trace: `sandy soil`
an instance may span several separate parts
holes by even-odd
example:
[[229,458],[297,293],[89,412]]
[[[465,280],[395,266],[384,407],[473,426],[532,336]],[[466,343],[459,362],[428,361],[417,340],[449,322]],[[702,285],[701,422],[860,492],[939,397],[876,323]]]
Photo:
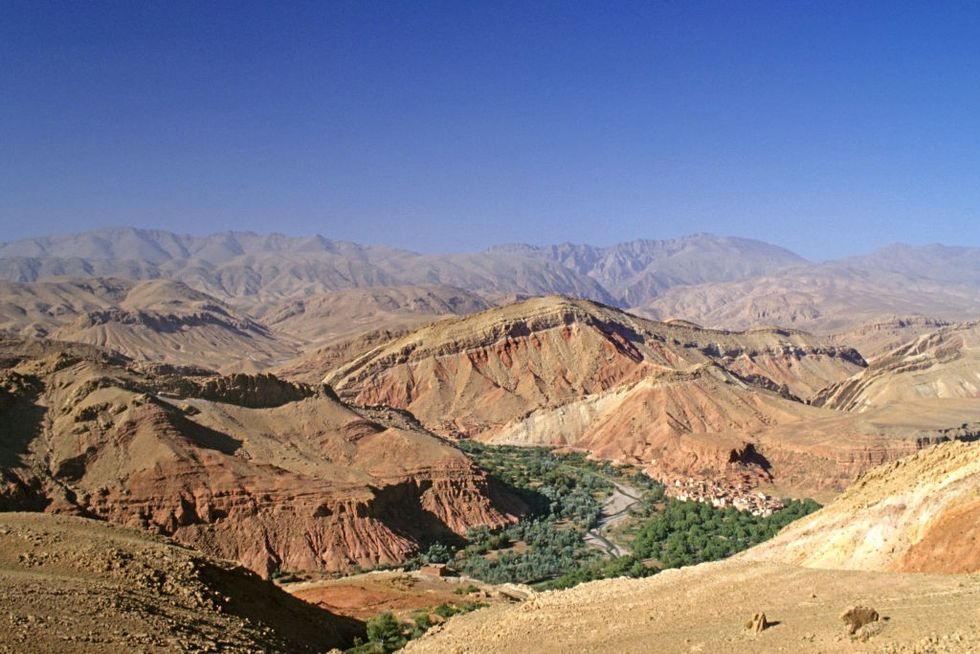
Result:
[[[398,571],[379,571],[335,579],[287,584],[282,587],[298,598],[326,609],[333,613],[365,620],[383,611],[390,611],[401,617],[407,618],[413,609],[431,608],[443,603],[452,604],[474,601],[489,604],[501,603],[492,586],[467,578],[439,578],[415,572],[409,573]],[[470,586],[478,587],[478,591],[471,593],[456,593]]]
[[[443,653],[616,652],[968,652],[980,649],[980,575],[960,576],[817,570],[784,565],[731,560],[665,572],[646,580],[615,579],[585,584],[568,591],[543,593],[518,606],[492,608],[452,619],[445,627],[408,645],[407,652]],[[847,607],[860,604],[871,606],[886,617],[870,630],[876,632],[866,642],[847,636],[840,615]],[[763,612],[776,625],[758,634],[748,632],[744,625],[757,612]]]

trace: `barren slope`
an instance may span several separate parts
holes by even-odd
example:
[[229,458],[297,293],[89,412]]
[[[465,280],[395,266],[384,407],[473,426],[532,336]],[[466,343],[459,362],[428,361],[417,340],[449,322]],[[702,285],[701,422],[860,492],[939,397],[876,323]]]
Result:
[[766,390],[751,386],[716,364],[703,364],[686,372],[656,371],[635,384],[625,384],[552,409],[542,409],[508,424],[486,438],[498,444],[565,446],[586,451],[597,458],[642,466],[658,478],[699,476],[709,469],[716,478],[731,473],[737,476],[748,474],[758,483],[769,482],[771,465],[758,451],[758,435],[776,425],[825,418],[828,413],[785,398]]
[[586,451],[598,458],[637,465],[663,481],[705,476],[764,487],[779,495],[828,497],[839,492],[869,467],[905,456],[928,444],[951,438],[971,438],[980,433],[980,403],[966,400],[922,401],[891,405],[861,414],[844,413],[806,405],[748,384],[715,364],[706,364],[685,372],[654,372],[635,384],[624,384],[551,409],[541,409],[511,422],[483,438],[498,444],[563,446]]
[[551,297],[533,299],[455,320],[443,321],[384,344],[329,373],[323,380],[359,404],[383,404],[411,409],[426,425],[444,433],[487,434],[539,408],[553,407],[667,370],[683,370],[714,362],[760,387],[804,397],[858,369],[864,364],[856,351],[825,345],[801,332],[762,330],[740,333],[705,330],[687,324],[650,322],[605,306],[581,300]]
[[364,627],[352,619],[339,617],[298,600],[236,565],[206,557],[163,538],[94,521],[72,517],[0,512],[0,652],[101,652],[105,653],[199,651],[245,652],[267,651],[322,652],[332,647],[348,645]]
[[[784,564],[729,560],[664,572],[643,580],[616,579],[586,583],[569,590],[546,592],[514,607],[496,607],[452,618],[446,626],[408,644],[404,652],[425,654],[540,653],[620,652],[624,653],[753,652],[813,652],[966,653],[980,648],[980,577],[808,569]],[[853,605],[872,606],[888,619],[868,643],[849,638],[839,615]],[[745,624],[759,611],[778,624],[758,634],[745,630]]]
[[980,321],[946,327],[922,336],[878,358],[865,370],[822,391],[813,401],[817,404],[848,411],[862,411],[889,403],[900,403],[927,398],[970,398],[980,401]]
[[482,524],[503,525],[520,509],[457,449],[418,427],[411,418],[391,411],[356,412],[335,399],[328,389],[288,385],[271,377],[188,378],[193,371],[159,368],[150,376],[130,363],[81,348],[46,342],[5,342],[0,375],[0,411],[8,431],[0,455],[0,508],[74,512],[161,531],[211,554],[239,561],[264,575],[279,569],[333,569],[398,562],[415,551],[424,540]]
[[980,442],[949,442],[923,450],[914,455],[867,472],[843,494],[827,507],[789,526],[774,539],[755,548],[743,555],[747,559],[790,563],[818,568],[955,573],[980,572]]
[[108,278],[89,278],[30,283],[0,282],[0,329],[24,336],[44,336],[106,347],[138,359],[208,366],[225,371],[260,369],[295,355],[296,340],[272,335],[267,328],[216,299],[178,282],[159,280],[139,282]]
[[703,329],[689,323],[647,321],[599,304],[562,298],[537,298],[462,318],[443,321],[390,340],[351,358],[324,378],[343,396],[359,404],[383,404],[410,409],[426,426],[444,434],[466,436],[497,443],[569,446],[600,458],[640,465],[661,479],[707,475],[753,485],[774,483],[774,492],[824,496],[839,491],[869,467],[903,456],[940,438],[966,437],[980,430],[980,403],[969,401],[895,404],[865,415],[841,412],[801,402],[827,381],[861,369],[862,359],[852,350],[830,346],[802,332],[773,329],[734,333]]

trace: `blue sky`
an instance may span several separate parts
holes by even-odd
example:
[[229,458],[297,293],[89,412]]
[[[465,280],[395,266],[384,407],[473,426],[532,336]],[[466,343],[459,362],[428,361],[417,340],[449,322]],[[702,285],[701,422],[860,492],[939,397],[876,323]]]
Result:
[[587,242],[605,244],[636,238],[666,238],[702,231],[762,238],[816,259],[859,253],[890,242],[980,244],[980,4],[949,2],[466,2],[44,2],[3,0],[0,11],[0,241],[112,225],[135,225],[195,233],[232,229],[310,234],[431,251],[471,250],[502,242]]

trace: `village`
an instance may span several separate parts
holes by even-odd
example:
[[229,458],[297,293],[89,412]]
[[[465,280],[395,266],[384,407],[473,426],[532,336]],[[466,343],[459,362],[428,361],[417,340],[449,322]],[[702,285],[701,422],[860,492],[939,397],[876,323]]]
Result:
[[746,511],[755,516],[766,517],[784,507],[783,502],[760,491],[754,490],[747,481],[697,479],[687,477],[675,479],[665,484],[666,494],[670,497],[683,501],[694,501],[709,504],[718,508],[732,507],[740,511]]

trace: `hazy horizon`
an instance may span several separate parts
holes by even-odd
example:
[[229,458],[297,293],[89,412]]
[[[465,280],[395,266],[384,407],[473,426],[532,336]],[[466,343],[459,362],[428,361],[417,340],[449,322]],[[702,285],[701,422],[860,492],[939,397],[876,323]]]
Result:
[[188,236],[200,238],[226,233],[253,234],[260,236],[271,236],[275,235],[298,239],[322,237],[328,240],[348,242],[370,247],[386,247],[414,252],[425,255],[436,255],[480,252],[499,247],[514,246],[546,247],[556,245],[580,245],[604,248],[637,241],[667,241],[706,236],[752,240],[782,248],[805,259],[811,263],[823,263],[867,254],[893,246],[928,247],[932,246],[951,247],[980,247],[969,243],[910,243],[899,241],[881,242],[863,251],[846,254],[836,257],[818,259],[808,257],[788,246],[772,241],[747,237],[736,234],[727,234],[708,232],[691,232],[672,237],[655,238],[639,237],[603,242],[591,242],[564,240],[558,240],[547,242],[501,241],[470,249],[442,250],[405,247],[395,243],[380,241],[374,242],[335,238],[327,234],[317,232],[305,233],[289,233],[277,230],[231,229],[192,231],[176,231],[158,226],[106,225],[76,232],[56,232],[32,235],[21,238],[0,241],[0,245],[6,245],[10,243],[52,237],[65,237],[92,232],[123,230],[138,230],[168,232],[181,236]]
[[668,239],[699,232],[734,235],[774,243],[815,261],[862,254],[890,243],[980,245],[980,152],[974,146],[980,131],[980,78],[979,7],[966,3],[875,6],[844,3],[708,5],[637,3],[459,5],[455,3],[238,4],[234,12],[198,3],[89,4],[9,2],[0,28],[0,82],[6,90],[0,105],[0,216],[6,241],[120,225],[193,233],[235,230],[309,235],[430,252],[477,251],[501,242],[610,244],[637,239]]

